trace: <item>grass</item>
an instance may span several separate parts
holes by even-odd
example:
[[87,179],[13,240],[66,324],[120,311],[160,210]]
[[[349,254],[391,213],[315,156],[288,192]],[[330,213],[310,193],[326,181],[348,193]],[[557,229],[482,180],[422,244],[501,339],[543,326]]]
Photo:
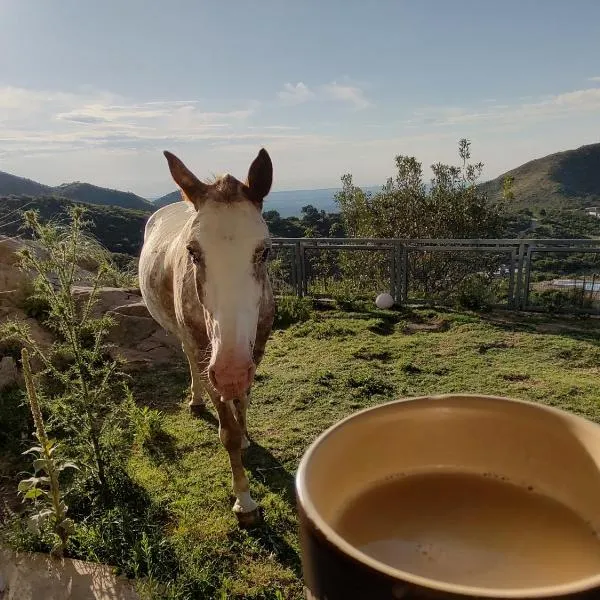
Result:
[[[203,419],[192,419],[187,412],[188,374],[184,363],[135,375],[132,385],[136,402],[162,412],[160,436],[135,446],[127,464],[127,486],[136,489],[130,509],[139,511],[140,519],[154,519],[148,534],[138,535],[123,561],[144,565],[141,571],[152,576],[144,585],[148,598],[215,598],[295,600],[302,598],[301,574],[293,482],[298,462],[310,442],[328,426],[356,410],[403,396],[450,392],[474,392],[505,395],[553,404],[600,422],[600,319],[559,319],[494,312],[483,315],[430,310],[388,312],[375,310],[345,312],[332,308],[310,313],[309,319],[274,331],[254,386],[249,416],[249,428],[253,443],[245,457],[253,495],[265,509],[265,525],[255,531],[240,531],[231,510],[232,500],[228,458],[218,439],[217,422],[212,409]],[[165,588],[155,583],[159,579],[171,579]]]
[[139,401],[165,412],[164,428],[170,442],[153,452],[138,450],[129,461],[129,473],[154,501],[166,507],[170,516],[165,532],[180,562],[181,590],[201,580],[207,598],[301,598],[300,563],[292,480],[299,460],[309,443],[329,425],[356,410],[402,396],[463,391],[506,395],[552,404],[600,421],[600,322],[531,317],[521,320],[497,313],[484,316],[436,311],[396,312],[372,311],[345,313],[333,310],[314,314],[313,319],[274,332],[254,387],[249,422],[253,445],[245,457],[253,494],[265,508],[265,527],[253,532],[239,531],[230,509],[232,501],[227,457],[218,440],[216,420],[211,416],[193,421],[186,412],[187,374],[185,368],[147,373],[137,379],[134,392]]

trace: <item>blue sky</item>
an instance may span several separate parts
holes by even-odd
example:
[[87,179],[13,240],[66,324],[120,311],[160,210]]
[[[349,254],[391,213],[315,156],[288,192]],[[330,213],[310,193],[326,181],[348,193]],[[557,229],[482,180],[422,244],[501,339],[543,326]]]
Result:
[[474,158],[484,161],[487,179],[536,156],[600,141],[600,2],[596,0],[447,0],[253,0],[101,0],[0,0],[0,169],[51,184],[80,180],[154,196],[174,189],[161,150],[175,151],[200,177],[227,171],[241,178],[261,145],[270,151],[275,167],[274,190],[338,186],[341,174],[351,171],[360,185],[379,184],[393,173],[395,154],[413,154],[427,166],[436,161],[455,161],[458,138],[471,138]]

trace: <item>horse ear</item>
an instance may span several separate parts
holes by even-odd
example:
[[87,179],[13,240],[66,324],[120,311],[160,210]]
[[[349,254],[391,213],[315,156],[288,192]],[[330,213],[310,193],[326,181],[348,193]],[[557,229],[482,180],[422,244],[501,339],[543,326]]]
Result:
[[168,151],[163,152],[167,160],[171,174],[174,180],[184,193],[185,198],[193,204],[198,209],[209,187],[200,181],[184,164],[177,156]]
[[246,184],[250,192],[251,197],[254,202],[262,205],[263,198],[268,195],[272,184],[273,174],[273,166],[269,155],[266,150],[262,148],[252,163],[249,170]]

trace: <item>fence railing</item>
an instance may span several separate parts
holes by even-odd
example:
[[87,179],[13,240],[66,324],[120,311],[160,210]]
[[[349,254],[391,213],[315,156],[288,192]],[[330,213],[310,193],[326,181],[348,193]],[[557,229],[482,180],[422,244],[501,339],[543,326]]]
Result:
[[562,304],[571,311],[600,312],[600,240],[580,239],[393,239],[339,238],[273,238],[274,264],[271,272],[277,292],[300,295],[324,296],[350,289],[355,295],[388,291],[397,303],[442,303],[473,288],[474,282],[484,286],[494,295],[493,305],[519,310],[553,309],[560,310]]

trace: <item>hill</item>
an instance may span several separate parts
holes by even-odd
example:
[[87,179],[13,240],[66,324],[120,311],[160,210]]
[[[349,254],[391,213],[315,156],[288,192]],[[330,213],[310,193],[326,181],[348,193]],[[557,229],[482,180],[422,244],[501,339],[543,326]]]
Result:
[[151,202],[135,194],[97,186],[88,183],[76,182],[68,183],[54,187],[45,185],[35,181],[0,171],[0,196],[18,195],[39,196],[56,196],[69,199],[78,202],[100,205],[111,205],[129,209],[151,211],[155,208]]
[[[144,228],[148,215],[147,211],[141,211],[121,208],[117,206],[101,206],[90,204],[86,206],[87,212],[86,218],[94,223],[89,232],[95,237],[111,252],[135,255],[139,253],[142,244]],[[60,222],[66,220],[67,210],[76,203],[68,199],[51,196],[16,196],[0,197],[0,234],[12,236],[20,235],[24,233],[21,228],[23,223],[22,214],[24,210],[34,209],[39,211],[40,218],[44,221],[52,220]]]
[[0,195],[29,195],[34,196],[52,194],[52,188],[32,180],[0,171]]
[[577,209],[600,204],[600,143],[597,143],[535,159],[507,172],[493,180],[480,184],[492,200],[499,200],[502,195],[503,181],[506,176],[514,176],[513,189],[515,197],[513,204],[515,211],[524,208],[535,210],[552,208],[565,209]]
[[88,183],[74,182],[73,183],[63,184],[54,188],[54,193],[61,197],[64,197],[77,202],[81,202],[98,205],[111,205],[129,209],[151,211],[155,208],[151,202],[131,192],[126,192],[107,188],[99,187]]

